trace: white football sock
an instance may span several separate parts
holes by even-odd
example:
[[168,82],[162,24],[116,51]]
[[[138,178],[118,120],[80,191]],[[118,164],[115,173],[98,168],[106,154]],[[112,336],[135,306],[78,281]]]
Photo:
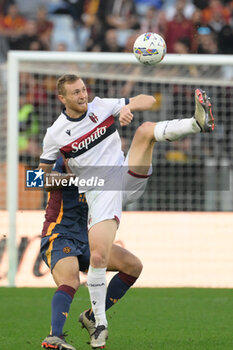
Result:
[[87,284],[89,292],[91,303],[92,309],[96,320],[95,324],[96,328],[99,325],[103,325],[107,328],[107,322],[105,310],[106,298],[106,291],[107,287],[106,278],[106,268],[94,268],[90,265],[89,268],[87,278]]
[[156,141],[174,141],[195,133],[199,133],[201,131],[194,118],[190,118],[186,119],[176,119],[158,122],[155,127],[154,132],[154,134]]

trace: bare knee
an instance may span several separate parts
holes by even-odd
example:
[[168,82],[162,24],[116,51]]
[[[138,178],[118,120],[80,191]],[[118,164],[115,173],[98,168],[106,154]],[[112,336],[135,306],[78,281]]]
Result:
[[71,287],[77,291],[80,285],[80,281],[79,278],[64,278],[64,279],[60,281],[59,286],[63,285],[67,285]]
[[142,271],[143,267],[143,265],[140,259],[137,257],[133,255],[132,254],[130,258],[127,262],[127,264],[125,264],[125,267],[122,272],[124,272],[129,275],[138,278]]
[[67,285],[69,285],[74,289],[75,289],[76,292],[80,286],[80,281],[79,276],[78,278],[72,279],[72,281]]
[[62,285],[67,285],[71,287],[77,291],[80,285],[80,283],[79,274],[77,273],[69,272],[65,274],[62,273],[58,274],[56,272],[56,276],[54,273],[53,276],[54,280],[58,287]]
[[135,277],[139,277],[140,273],[141,274],[143,267],[143,265],[140,259],[136,257],[135,256],[133,267],[132,265],[132,270],[131,275]]
[[141,140],[151,141],[153,140],[154,142],[154,131],[155,123],[147,121],[143,123],[137,128],[135,136],[138,138],[142,139]]
[[90,263],[92,267],[97,268],[103,268],[107,266],[107,258],[103,252],[100,252],[96,250],[91,253]]

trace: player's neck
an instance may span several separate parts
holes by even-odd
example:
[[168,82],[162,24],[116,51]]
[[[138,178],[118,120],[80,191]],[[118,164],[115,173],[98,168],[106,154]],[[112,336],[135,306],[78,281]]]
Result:
[[80,112],[72,110],[73,109],[67,109],[66,107],[65,111],[66,115],[71,118],[73,119],[77,119],[81,117],[86,112],[84,111]]

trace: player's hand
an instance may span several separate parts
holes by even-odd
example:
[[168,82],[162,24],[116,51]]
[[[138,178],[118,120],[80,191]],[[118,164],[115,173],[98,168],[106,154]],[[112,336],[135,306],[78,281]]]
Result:
[[125,126],[131,123],[132,119],[133,119],[133,115],[130,110],[130,109],[127,105],[125,106],[121,109],[120,114],[119,121],[121,126]]

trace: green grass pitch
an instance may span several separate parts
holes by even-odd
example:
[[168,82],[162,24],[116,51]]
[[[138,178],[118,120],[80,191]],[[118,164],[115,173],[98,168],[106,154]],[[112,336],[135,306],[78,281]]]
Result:
[[[127,295],[108,311],[109,331],[109,339],[105,350],[228,350],[233,349],[233,294],[231,289],[197,289],[187,288],[167,289],[163,288],[155,289],[135,289],[130,290]],[[50,320],[50,304],[55,289],[43,288],[0,288],[0,350],[36,350],[41,348],[40,343],[49,332]],[[68,332],[67,341],[80,350],[87,350],[92,348],[86,343],[89,339],[86,331],[82,330],[77,320],[80,313],[89,306],[89,299],[87,287],[81,287],[74,299],[64,330]]]

